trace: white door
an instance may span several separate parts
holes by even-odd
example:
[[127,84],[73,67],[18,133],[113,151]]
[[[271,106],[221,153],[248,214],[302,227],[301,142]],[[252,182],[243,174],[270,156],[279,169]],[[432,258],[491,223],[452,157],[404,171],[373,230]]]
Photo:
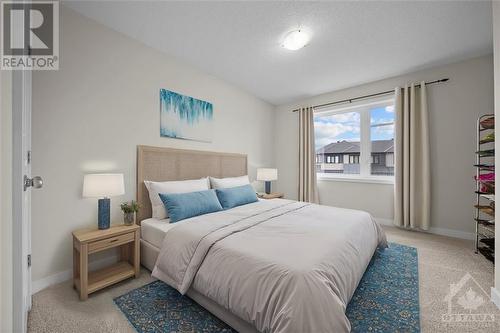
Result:
[[40,188],[42,184],[41,177],[31,177],[31,99],[32,95],[31,84],[31,71],[14,71],[12,85],[13,91],[13,217],[13,272],[14,318],[13,323],[15,332],[26,332],[28,313],[31,307],[31,188]]

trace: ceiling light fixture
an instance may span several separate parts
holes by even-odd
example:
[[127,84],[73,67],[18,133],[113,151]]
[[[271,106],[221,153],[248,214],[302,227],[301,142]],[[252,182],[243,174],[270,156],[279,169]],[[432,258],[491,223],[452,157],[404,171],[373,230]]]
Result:
[[292,31],[290,32],[286,35],[282,45],[285,48],[289,50],[297,50],[307,45],[310,39],[309,35],[305,32],[304,31],[299,29],[299,30]]

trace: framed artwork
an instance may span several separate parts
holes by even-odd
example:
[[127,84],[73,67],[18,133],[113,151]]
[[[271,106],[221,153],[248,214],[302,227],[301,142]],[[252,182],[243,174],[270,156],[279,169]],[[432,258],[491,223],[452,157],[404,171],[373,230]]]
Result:
[[211,103],[180,94],[164,89],[160,89],[160,136],[165,137],[184,139],[207,142],[211,142],[213,133],[213,106]]

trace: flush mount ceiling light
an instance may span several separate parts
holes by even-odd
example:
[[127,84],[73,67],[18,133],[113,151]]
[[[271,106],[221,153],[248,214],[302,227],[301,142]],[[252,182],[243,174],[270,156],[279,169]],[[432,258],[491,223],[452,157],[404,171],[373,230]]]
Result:
[[298,29],[300,30],[291,31],[286,35],[282,45],[285,48],[289,50],[297,50],[307,45],[309,41],[310,38],[308,34],[302,30]]

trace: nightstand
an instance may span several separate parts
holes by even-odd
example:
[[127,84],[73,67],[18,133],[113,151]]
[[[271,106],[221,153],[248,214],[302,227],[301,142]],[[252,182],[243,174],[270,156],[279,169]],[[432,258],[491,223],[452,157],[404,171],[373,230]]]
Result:
[[272,192],[274,193],[264,194],[266,193],[262,194],[259,193],[258,197],[262,199],[266,199],[283,198],[285,194],[277,192]]
[[[73,285],[79,292],[80,300],[86,300],[89,294],[118,282],[134,276],[138,278],[140,269],[140,227],[134,224],[129,226],[123,225],[113,225],[109,229],[101,230],[95,228],[79,230],[73,232]],[[120,261],[108,267],[92,272],[88,272],[88,255],[120,246]]]

